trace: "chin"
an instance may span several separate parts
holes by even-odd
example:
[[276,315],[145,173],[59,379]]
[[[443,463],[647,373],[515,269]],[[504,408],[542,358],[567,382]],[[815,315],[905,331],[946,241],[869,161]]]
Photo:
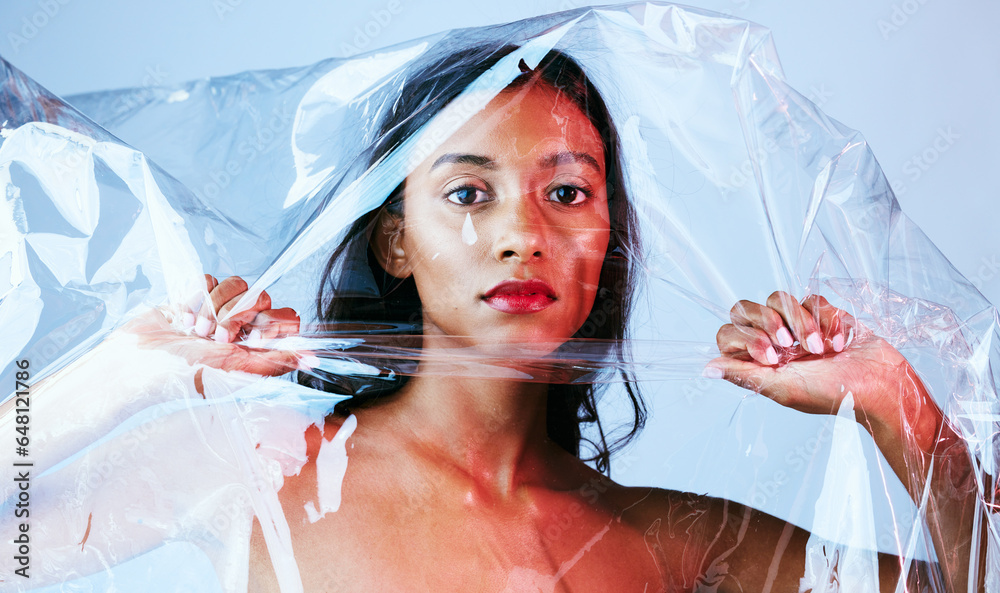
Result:
[[562,316],[538,313],[529,315],[506,316],[498,320],[492,316],[462,323],[462,327],[451,327],[434,323],[424,331],[425,346],[437,347],[449,350],[460,357],[469,356],[486,359],[489,364],[513,368],[521,366],[537,367],[541,365],[552,366],[554,359],[553,354],[569,342],[577,329],[576,319],[566,319]]
[[437,363],[443,363],[448,375],[484,378],[509,379],[532,382],[557,383],[567,383],[590,371],[591,364],[572,355],[553,356],[571,339],[563,335],[555,335],[550,332],[510,332],[496,331],[488,337],[480,335],[459,337],[451,335],[424,336],[424,344],[443,357]]
[[503,359],[504,366],[523,364],[536,367],[540,365],[552,365],[556,359],[553,354],[560,350],[571,338],[571,334],[561,333],[552,333],[552,327],[543,327],[539,329],[548,331],[502,332],[488,339],[482,338],[476,340],[475,349],[490,358]]

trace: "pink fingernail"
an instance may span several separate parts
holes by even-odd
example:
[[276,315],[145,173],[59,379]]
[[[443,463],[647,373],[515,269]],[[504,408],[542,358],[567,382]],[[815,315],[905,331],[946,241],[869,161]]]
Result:
[[218,326],[214,334],[214,341],[221,343],[229,343],[229,332],[221,326]]
[[703,368],[702,375],[703,377],[711,379],[721,379],[725,376],[723,370],[717,367],[709,365]]
[[793,346],[794,340],[790,332],[787,328],[783,327],[776,332],[776,337],[780,346],[787,348]]
[[194,326],[196,322],[196,318],[194,314],[190,312],[185,312],[182,317],[182,328],[188,329]]
[[298,366],[299,370],[308,371],[315,369],[321,365],[321,361],[318,357],[311,355],[302,355],[298,362]]
[[198,317],[197,321],[195,325],[195,333],[202,337],[207,337],[211,329],[212,325],[212,321],[205,317]]
[[845,340],[843,334],[838,334],[832,338],[832,343],[833,349],[837,352],[843,351],[845,344]]
[[823,342],[820,336],[817,332],[813,332],[807,337],[806,344],[808,350],[814,354],[822,354],[824,351]]
[[779,361],[778,357],[775,350],[773,346],[769,346],[766,351],[766,359],[770,365],[777,365]]

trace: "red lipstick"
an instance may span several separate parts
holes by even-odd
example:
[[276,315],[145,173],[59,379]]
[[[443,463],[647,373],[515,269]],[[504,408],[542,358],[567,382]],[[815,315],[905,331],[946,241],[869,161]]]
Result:
[[508,280],[498,284],[485,293],[482,298],[487,305],[494,309],[504,313],[515,314],[526,314],[540,311],[548,307],[557,300],[554,290],[546,282],[536,279],[528,280]]

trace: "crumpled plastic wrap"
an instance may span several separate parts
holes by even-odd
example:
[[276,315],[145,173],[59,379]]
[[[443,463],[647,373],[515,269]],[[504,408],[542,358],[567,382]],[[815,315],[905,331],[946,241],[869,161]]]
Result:
[[[997,312],[901,211],[864,137],[829,118],[785,82],[768,30],[746,21],[668,4],[650,3],[572,11],[496,27],[453,31],[347,59],[332,59],[304,68],[251,72],[172,87],[102,92],[60,100],[0,60],[0,205],[0,296],[6,401],[1,419],[3,590],[214,591],[323,591],[481,588],[496,591],[669,590],[873,591],[909,581],[912,590],[952,591],[956,582],[999,584],[995,517]],[[496,126],[491,146],[534,157],[513,122],[547,94],[522,83],[555,55],[573,59],[604,101],[617,138],[620,190],[607,203],[628,199],[635,220],[627,233],[612,213],[609,248],[597,256],[600,271],[632,269],[632,281],[613,290],[631,297],[628,317],[606,296],[608,274],[594,287],[568,267],[562,280],[597,302],[555,345],[525,336],[524,315],[493,344],[429,335],[427,319],[461,319],[463,312],[431,308],[482,275],[437,278],[439,295],[422,290],[423,315],[400,316],[392,299],[383,311],[321,319],[320,289],[357,303],[396,286],[368,270],[364,246],[328,271],[326,263],[357,220],[380,210],[405,180],[411,185],[428,158]],[[419,378],[445,385],[594,385],[601,423],[583,423],[583,459],[593,443],[613,443],[635,423],[629,395],[637,389],[650,413],[644,429],[610,458],[610,481],[543,473],[531,520],[467,491],[464,512],[440,475],[409,474],[418,465],[379,413],[397,390]],[[715,336],[740,298],[763,304],[776,289],[801,299],[820,294],[858,321],[840,357],[859,351],[862,334],[878,336],[907,359],[956,436],[941,449],[955,461],[940,467],[904,451],[902,477],[859,421],[865,394],[849,393],[827,413],[806,414],[736,385],[702,376],[706,364],[719,355]],[[249,290],[219,324],[251,307],[265,289],[275,307],[291,307],[302,317],[299,335],[240,336],[242,353],[295,352],[301,371],[267,378],[198,356],[198,333],[188,323],[206,300],[205,274],[246,278]],[[508,227],[479,213],[511,203],[568,216],[570,206],[505,198],[526,190],[500,185],[447,195],[491,195],[487,204],[450,204],[457,258],[487,258],[524,213],[511,211]],[[966,544],[935,550],[933,531],[956,517]],[[579,178],[588,165],[571,150],[546,166]],[[569,147],[579,140],[565,106],[551,109]],[[443,163],[494,173],[505,166],[450,155]],[[463,435],[465,408],[440,413]],[[788,527],[775,539],[754,508]],[[510,240],[545,235],[540,222]],[[375,396],[367,415],[349,405]],[[424,253],[418,263],[429,269],[440,254]],[[480,428],[504,436],[506,425]],[[533,308],[513,297],[505,306]]]

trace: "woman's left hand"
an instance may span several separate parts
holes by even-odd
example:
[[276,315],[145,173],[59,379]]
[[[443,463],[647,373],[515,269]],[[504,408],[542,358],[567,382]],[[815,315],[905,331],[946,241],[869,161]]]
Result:
[[836,414],[848,392],[852,394],[857,421],[868,430],[882,454],[915,502],[927,510],[927,523],[949,591],[968,591],[969,559],[976,557],[977,479],[965,441],[953,429],[909,363],[896,349],[861,325],[846,312],[830,305],[824,297],[812,294],[800,303],[787,293],[775,291],[764,305],[742,300],[731,309],[731,323],[721,327],[716,338],[722,356],[706,364],[704,375],[724,379],[762,394],[783,405],[808,413]]
[[783,405],[806,413],[836,414],[847,392],[852,392],[859,420],[886,421],[899,417],[899,410],[907,396],[901,387],[915,380],[916,376],[902,355],[885,341],[857,323],[850,314],[833,306],[822,296],[812,295],[799,302],[786,292],[772,293],[765,305],[740,300],[731,310],[732,323],[722,326],[717,335],[717,342],[722,356],[711,361],[705,368],[704,376],[725,379],[735,384],[762,394]]

